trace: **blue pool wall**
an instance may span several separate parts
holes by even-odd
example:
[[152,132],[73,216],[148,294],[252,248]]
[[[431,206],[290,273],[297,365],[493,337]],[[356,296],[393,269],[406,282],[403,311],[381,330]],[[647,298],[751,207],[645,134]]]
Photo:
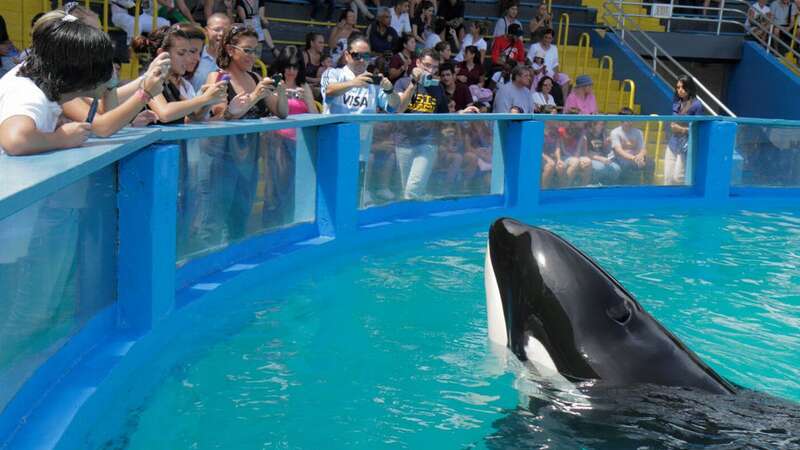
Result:
[[[100,419],[123,414],[113,407],[119,397],[143,395],[168,368],[152,361],[165,344],[187,332],[188,319],[201,313],[211,321],[225,312],[224,301],[285,271],[321,261],[330,256],[409,235],[439,234],[449,228],[488,223],[500,216],[529,217],[599,211],[636,211],[784,207],[797,205],[800,189],[732,186],[732,168],[737,127],[743,124],[800,126],[800,122],[703,117],[679,118],[693,122],[694,160],[691,185],[560,189],[541,190],[539,186],[545,117],[526,115],[408,115],[394,116],[300,116],[284,121],[263,121],[126,130],[112,139],[93,141],[81,149],[26,158],[0,157],[0,179],[13,181],[0,184],[0,221],[99,171],[113,169],[117,179],[118,246],[116,271],[108,271],[116,288],[116,297],[78,329],[53,355],[48,357],[13,395],[0,414],[0,448],[81,448],[81,439]],[[290,127],[302,129],[305,145],[317,147],[313,173],[297,174],[313,180],[316,191],[315,220],[255,236],[176,267],[176,231],[180,141],[194,138],[270,131]],[[501,194],[420,202],[402,202],[361,210],[357,208],[359,123],[372,121],[434,121],[492,120],[499,122],[504,186]],[[618,120],[617,116],[547,116],[547,121]],[[150,376],[133,384],[126,382],[136,369],[146,365]],[[248,270],[225,271],[237,262],[247,264]],[[635,121],[653,120],[646,117],[630,117]],[[215,286],[211,289],[195,289],[200,285]]]
[[742,54],[741,59],[730,71],[726,92],[734,93],[727,97],[727,104],[738,116],[800,120],[800,79],[756,42],[750,41],[744,41],[742,47]]

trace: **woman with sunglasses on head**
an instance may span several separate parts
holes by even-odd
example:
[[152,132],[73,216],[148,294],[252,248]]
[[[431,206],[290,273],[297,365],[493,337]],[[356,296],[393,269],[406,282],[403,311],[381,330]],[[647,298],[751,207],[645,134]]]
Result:
[[169,75],[161,93],[150,98],[147,105],[158,117],[158,122],[162,124],[181,124],[193,121],[204,121],[211,106],[225,101],[226,83],[220,82],[203,86],[199,92],[195,92],[191,83],[184,78],[185,74],[196,67],[198,59],[198,42],[202,42],[205,36],[199,27],[184,24],[161,28],[148,37],[138,36],[134,39],[133,46],[134,51],[149,53],[152,57],[169,52],[171,62]]
[[288,107],[285,86],[276,84],[270,77],[262,78],[252,70],[257,58],[258,46],[258,34],[249,27],[234,26],[224,34],[217,61],[220,71],[210,73],[207,79],[207,84],[216,83],[227,79],[226,90],[228,104],[213,108],[214,116],[225,120],[240,119],[251,119],[265,117],[272,115],[282,119],[288,117]]

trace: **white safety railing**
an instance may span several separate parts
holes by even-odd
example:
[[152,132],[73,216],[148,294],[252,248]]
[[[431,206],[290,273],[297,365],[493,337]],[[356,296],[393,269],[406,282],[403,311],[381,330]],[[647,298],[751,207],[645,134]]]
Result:
[[[652,72],[670,86],[674,86],[675,82],[683,75],[693,80],[698,89],[698,99],[708,113],[715,116],[722,114],[732,117],[737,116],[698,79],[668,53],[640,27],[636,19],[624,11],[622,5],[627,4],[620,1],[606,1],[603,5],[606,23],[613,32],[619,36],[621,41],[626,45],[644,62],[652,67]],[[644,52],[649,59],[645,57]]]
[[656,3],[648,1],[618,0],[613,3],[619,7],[628,6],[645,8],[650,13],[626,13],[627,18],[658,18],[665,22],[666,31],[671,31],[673,27],[673,22],[682,23],[702,23],[710,25],[717,35],[722,34],[724,25],[728,25],[727,32],[749,35],[763,46],[771,54],[780,60],[794,67],[796,72],[800,73],[800,69],[797,65],[800,60],[800,36],[797,29],[800,24],[800,16],[797,16],[791,27],[782,28],[775,25],[771,20],[750,20],[748,29],[748,14],[753,4],[745,0],[720,0],[717,6],[706,7],[694,5],[677,4],[672,0],[668,3]]

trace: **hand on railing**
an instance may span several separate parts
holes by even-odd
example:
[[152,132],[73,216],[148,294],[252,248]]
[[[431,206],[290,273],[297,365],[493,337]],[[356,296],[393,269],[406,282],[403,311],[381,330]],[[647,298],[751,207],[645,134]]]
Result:
[[80,146],[87,141],[91,133],[91,124],[86,122],[71,122],[62,125],[56,129],[54,133],[56,134],[60,148],[64,148],[66,149]]

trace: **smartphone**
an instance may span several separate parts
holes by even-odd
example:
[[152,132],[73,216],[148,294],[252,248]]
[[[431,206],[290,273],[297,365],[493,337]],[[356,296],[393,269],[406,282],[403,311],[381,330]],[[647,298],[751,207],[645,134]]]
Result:
[[227,73],[223,72],[218,78],[218,81],[226,81],[226,82],[230,81],[230,75]]
[[283,81],[283,75],[281,74],[276,74],[271,77],[273,81],[273,84],[276,86],[281,82]]
[[97,111],[99,104],[99,98],[95,98],[92,102],[89,111],[86,121],[86,122],[91,123],[92,123]]
[[380,84],[383,78],[384,77],[380,74],[372,74],[371,84]]

